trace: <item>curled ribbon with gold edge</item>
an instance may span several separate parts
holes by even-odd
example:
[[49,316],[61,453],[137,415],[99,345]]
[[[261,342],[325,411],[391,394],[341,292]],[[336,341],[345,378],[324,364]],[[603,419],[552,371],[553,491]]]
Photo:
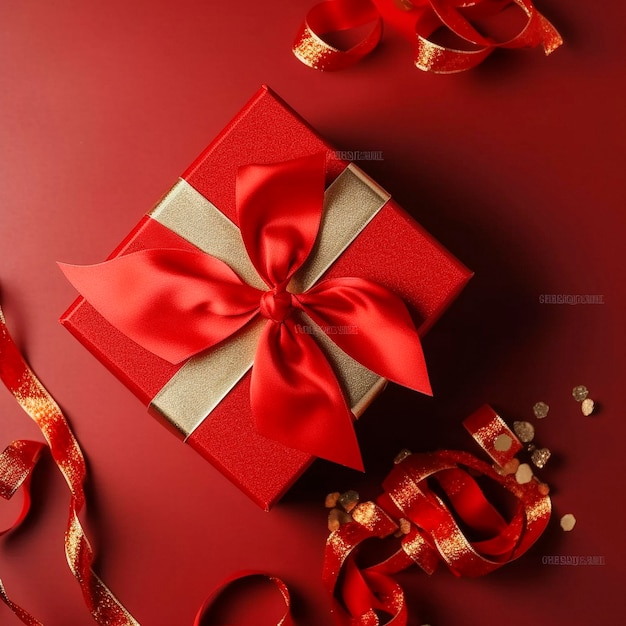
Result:
[[[45,446],[39,442],[24,440],[19,440],[11,443],[0,455],[0,496],[6,500],[10,500],[21,487],[23,494],[23,503],[19,514],[11,526],[0,531],[1,536],[17,528],[25,518],[30,508],[31,502],[30,487],[33,471]],[[0,579],[0,598],[25,625],[32,626],[42,626],[41,622],[20,606],[10,599],[2,582]]]
[[232,575],[224,580],[212,593],[205,601],[199,610],[195,618],[193,626],[209,626],[209,613],[211,608],[219,596],[235,583],[248,579],[262,579],[271,582],[282,596],[286,609],[284,613],[277,622],[275,626],[294,626],[294,623],[291,612],[291,600],[289,591],[287,585],[279,578],[265,572],[257,571],[244,571]]
[[[84,487],[86,468],[84,457],[67,421],[57,404],[27,364],[10,336],[3,313],[0,307],[0,378],[26,413],[32,418],[42,431],[55,462],[66,481],[71,493],[69,518],[65,538],[65,551],[69,567],[81,588],[85,602],[95,621],[101,626],[140,626],[92,569],[94,554],[79,518],[86,501]],[[0,496],[12,495],[21,484],[25,489],[25,504],[15,526],[25,517],[30,501],[28,490],[32,469],[44,444],[25,442],[16,442],[7,448],[0,459]],[[41,626],[39,621],[9,599],[4,588],[0,582],[0,597],[22,621],[30,626]]]
[[[428,454],[413,454],[398,463],[383,483],[384,492],[376,501],[358,504],[351,513],[353,520],[341,526],[328,537],[323,570],[324,585],[333,596],[333,613],[337,626],[406,626],[408,618],[404,592],[392,575],[416,564],[431,575],[442,560],[455,575],[475,577],[486,574],[519,557],[530,548],[543,532],[550,518],[550,499],[536,479],[520,485],[512,475],[504,475],[485,462],[465,452],[440,451]],[[467,429],[500,468],[523,447],[516,437],[491,407],[485,406],[463,422]],[[515,498],[515,509],[507,521],[489,501],[470,472],[481,475],[499,484]],[[363,568],[359,565],[358,554],[363,542],[371,538],[388,539],[394,547],[391,555],[374,565]],[[498,436],[511,443],[505,451],[495,447]],[[467,536],[470,531],[475,538],[471,540]]]
[[[563,43],[561,36],[551,23],[538,11],[530,0],[327,0],[314,6],[307,15],[295,39],[292,51],[300,61],[311,68],[329,71],[341,70],[356,63],[376,48],[382,36],[384,22],[414,45],[414,64],[421,70],[443,74],[461,72],[472,68],[479,64],[497,48],[514,49],[542,46],[547,56]],[[494,17],[514,4],[526,15],[526,21],[514,36],[504,41],[498,41],[479,32],[472,22],[483,18]],[[462,50],[433,42],[432,36],[443,27],[465,44]],[[328,42],[329,34],[356,33],[357,42],[344,50]]]
[[[325,278],[302,290],[293,286],[297,273],[313,252],[323,215],[326,154],[322,153],[278,163],[240,166],[236,183],[237,216],[245,253],[266,290],[249,285],[226,263],[207,252],[156,248],[130,253],[93,266],[60,265],[65,275],[89,303],[116,328],[138,344],[173,364],[218,346],[256,320],[264,320],[252,367],[250,403],[258,432],[289,447],[356,468],[364,468],[352,423],[354,418],[336,375],[318,341],[311,334],[298,330],[304,314],[342,351],[377,375],[423,393],[431,394],[420,338],[406,306],[396,294],[376,282],[356,277]],[[355,328],[356,333],[332,333],[337,328]]]

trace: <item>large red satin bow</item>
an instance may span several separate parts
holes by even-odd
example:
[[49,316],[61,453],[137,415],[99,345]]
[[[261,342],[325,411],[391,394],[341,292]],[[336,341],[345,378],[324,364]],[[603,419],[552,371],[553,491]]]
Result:
[[[359,504],[352,512],[352,520],[329,535],[326,547],[323,572],[324,583],[334,598],[333,613],[337,626],[406,626],[408,618],[404,592],[392,575],[417,563],[429,575],[443,560],[455,575],[474,577],[486,574],[517,558],[529,549],[545,530],[551,511],[550,498],[536,479],[520,485],[513,475],[505,475],[467,452],[441,451],[428,454],[413,454],[398,463],[383,483],[384,492],[376,501]],[[484,406],[463,423],[475,439],[500,467],[506,464],[523,446],[502,420],[489,406]],[[515,497],[515,508],[506,520],[488,500],[474,477],[479,474],[495,481]],[[360,567],[359,550],[364,542],[373,538],[393,538],[391,555],[370,567]],[[494,443],[507,437],[511,447],[504,451]]]
[[[221,343],[259,315],[268,319],[256,350],[251,382],[251,405],[258,432],[286,445],[346,465],[362,469],[362,460],[352,424],[353,417],[329,362],[317,342],[297,324],[297,311],[305,312],[338,347],[367,368],[385,378],[424,393],[431,393],[420,340],[408,311],[401,299],[383,286],[363,278],[345,277],[323,280],[301,294],[288,290],[292,277],[311,253],[320,225],[323,207],[325,156],[320,154],[274,164],[241,166],[236,187],[237,215],[246,252],[268,289],[264,292],[248,285],[225,263],[209,254],[171,249],[148,249],[92,266],[61,266],[68,279],[101,315],[132,340],[174,364]],[[351,333],[335,332],[349,328]]]
[[[357,62],[375,48],[381,39],[383,21],[414,44],[414,64],[420,69],[437,73],[454,73],[474,68],[497,48],[527,48],[542,45],[547,56],[562,44],[562,38],[551,23],[536,9],[531,0],[327,0],[313,7],[307,16],[295,40],[293,51],[298,59],[312,68],[331,71],[343,69]],[[516,35],[504,41],[498,41],[479,32],[472,22],[497,15],[511,5],[517,5],[528,18]],[[433,34],[444,27],[465,44],[461,50],[435,43],[431,38]],[[328,35],[347,31],[357,35],[358,41],[346,49],[340,49],[328,42]]]

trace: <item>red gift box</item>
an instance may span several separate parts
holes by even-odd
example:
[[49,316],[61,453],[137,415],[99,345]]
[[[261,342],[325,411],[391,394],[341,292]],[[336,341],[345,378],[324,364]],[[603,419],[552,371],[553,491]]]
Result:
[[[465,285],[472,274],[390,199],[387,193],[352,164],[337,158],[339,154],[273,93],[264,86],[182,176],[180,180],[148,216],[144,217],[109,259],[148,249],[204,250],[229,263],[247,281],[249,266],[238,240],[235,184],[238,170],[243,165],[282,162],[325,152],[326,156],[325,216],[308,267],[310,287],[323,273],[324,278],[355,276],[374,281],[403,298],[421,336],[425,333]],[[103,318],[85,299],[80,296],[62,317],[61,322],[147,406],[149,410],[267,511],[313,461],[312,456],[263,436],[256,432],[250,405],[250,360],[257,335],[254,329],[203,355],[178,364],[170,363],[137,344]],[[354,414],[359,415],[384,386],[385,381],[329,345],[324,346]],[[323,345],[328,343],[316,333]]]

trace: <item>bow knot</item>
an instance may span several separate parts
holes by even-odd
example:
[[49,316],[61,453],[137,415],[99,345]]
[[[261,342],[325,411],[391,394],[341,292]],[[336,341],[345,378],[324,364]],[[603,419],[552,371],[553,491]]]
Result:
[[293,313],[293,294],[286,290],[286,286],[282,285],[263,293],[260,302],[260,311],[261,315],[269,320],[277,323],[281,323]]

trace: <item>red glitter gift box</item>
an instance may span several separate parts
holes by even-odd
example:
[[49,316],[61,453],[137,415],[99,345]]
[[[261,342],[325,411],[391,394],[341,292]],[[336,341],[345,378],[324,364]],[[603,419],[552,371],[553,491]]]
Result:
[[[353,276],[375,282],[403,299],[421,336],[425,333],[463,288],[471,273],[403,211],[385,192],[356,166],[338,158],[338,153],[270,90],[263,87],[181,177],[178,182],[108,258],[115,259],[139,251],[153,249],[201,250],[228,262],[246,280],[246,272],[238,226],[235,188],[237,173],[241,166],[282,162],[326,153],[326,188],[322,223],[309,266],[316,266],[314,279]],[[102,317],[82,296],[63,315],[60,321],[146,405],[151,412],[267,511],[315,459],[310,454],[284,445],[256,432],[250,403],[251,356],[258,333],[240,334],[189,360],[174,364],[141,346]],[[383,388],[386,381],[347,356],[321,333],[313,333],[324,349],[353,413],[358,416]]]

